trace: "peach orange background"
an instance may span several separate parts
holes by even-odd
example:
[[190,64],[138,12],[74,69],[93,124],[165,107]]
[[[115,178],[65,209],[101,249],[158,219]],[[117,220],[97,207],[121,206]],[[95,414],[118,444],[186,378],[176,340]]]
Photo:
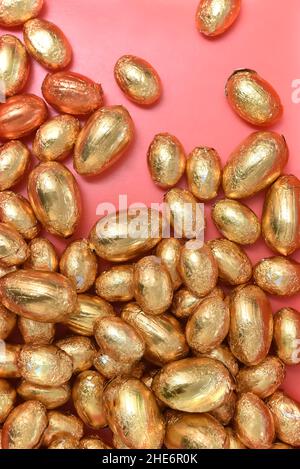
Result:
[[[103,85],[106,104],[123,104],[128,108],[136,124],[136,140],[130,151],[120,162],[100,177],[88,180],[77,175],[83,196],[83,217],[75,238],[87,236],[91,225],[97,220],[96,207],[101,202],[118,203],[118,193],[127,194],[129,202],[143,202],[147,204],[162,201],[163,191],[154,186],[147,171],[146,152],[152,138],[158,132],[166,131],[178,136],[188,153],[196,146],[205,145],[216,147],[224,163],[231,152],[253,129],[233,114],[224,97],[224,86],[227,78],[235,68],[252,68],[272,83],[281,96],[285,109],[284,119],[274,129],[284,134],[290,148],[290,161],[285,171],[300,175],[300,148],[299,127],[300,105],[292,102],[292,82],[300,77],[299,33],[300,13],[299,0],[244,0],[241,15],[232,29],[222,37],[211,41],[203,37],[196,31],[194,18],[198,0],[46,0],[42,16],[60,26],[70,40],[74,50],[74,59],[70,69],[88,76]],[[121,55],[130,53],[143,57],[155,66],[161,77],[164,89],[163,97],[159,104],[149,109],[143,109],[129,102],[116,85],[113,76],[113,68],[116,61]],[[289,394],[300,401],[300,366],[288,368],[285,388]],[[40,89],[46,71],[36,63],[32,63],[31,79],[26,91],[41,94]],[[246,250],[254,262],[271,254],[262,241]],[[283,306],[292,306],[300,310],[300,296],[289,299],[272,299],[274,311]],[[257,213],[261,214],[263,194],[246,201]],[[207,240],[219,235],[209,221]],[[56,244],[60,250],[64,248],[65,242],[55,240]],[[16,188],[26,194],[26,183]],[[72,169],[71,156],[65,163]],[[22,38],[21,29],[12,31]],[[300,253],[293,256],[300,262]],[[1,34],[8,32],[0,29]]]

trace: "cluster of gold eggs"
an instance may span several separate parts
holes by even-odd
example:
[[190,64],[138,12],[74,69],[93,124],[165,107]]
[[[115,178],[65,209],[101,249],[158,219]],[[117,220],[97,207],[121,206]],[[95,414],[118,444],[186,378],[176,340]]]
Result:
[[[153,138],[147,155],[150,174],[155,184],[167,190],[164,200],[169,208],[169,221],[174,230],[174,237],[163,238],[161,214],[151,209],[141,209],[150,229],[153,218],[160,221],[145,237],[122,236],[136,215],[104,217],[92,228],[88,237],[69,243],[60,259],[50,241],[39,236],[41,228],[64,239],[73,235],[81,215],[80,191],[76,179],[60,161],[73,152],[75,171],[81,175],[97,175],[117,161],[129,147],[134,135],[134,123],[124,106],[104,106],[102,87],[86,77],[63,69],[70,64],[72,53],[68,40],[56,25],[37,17],[43,5],[43,0],[0,0],[0,25],[4,27],[24,25],[24,44],[11,33],[0,37],[0,79],[5,82],[6,102],[0,105],[0,138],[7,141],[0,149],[0,415],[0,448],[99,449],[110,448],[97,434],[98,430],[109,427],[113,435],[110,445],[120,449],[167,448],[186,449],[225,448],[282,449],[300,446],[300,405],[279,390],[285,376],[285,365],[299,364],[300,314],[291,308],[283,308],[273,315],[268,293],[282,296],[300,293],[300,265],[289,256],[300,247],[300,182],[296,176],[282,174],[288,159],[288,148],[283,136],[265,129],[254,132],[236,148],[223,169],[218,154],[213,148],[198,147],[188,157],[176,136],[160,133]],[[252,70],[238,70],[231,75],[226,85],[227,100],[239,117],[259,127],[266,127],[280,119],[283,110],[279,97],[270,84]],[[161,82],[154,68],[142,58],[123,56],[114,67],[116,81],[127,97],[140,105],[153,105],[161,96]],[[241,0],[202,0],[197,11],[197,26],[202,33],[213,36],[223,33],[238,16]],[[197,204],[215,199],[222,184],[225,196],[212,207],[211,216],[222,237],[202,244],[197,240]],[[34,95],[20,94],[28,78],[30,65],[28,53],[50,71],[42,85],[44,100]],[[10,190],[25,175],[30,159],[30,150],[19,139],[34,133],[32,153],[40,162],[30,173],[28,181],[28,200]],[[262,236],[275,255],[253,266],[243,247],[254,243]],[[240,199],[246,198],[268,188],[261,221]],[[98,276],[98,258],[115,264]],[[175,187],[185,172],[188,183],[188,190]],[[46,102],[60,113],[49,121]],[[9,341],[16,329],[20,337],[19,345]],[[89,117],[82,128],[77,116]],[[56,337],[62,324],[65,332],[63,337]],[[179,224],[184,228],[180,237],[176,237]],[[71,402],[74,414],[66,410]]]

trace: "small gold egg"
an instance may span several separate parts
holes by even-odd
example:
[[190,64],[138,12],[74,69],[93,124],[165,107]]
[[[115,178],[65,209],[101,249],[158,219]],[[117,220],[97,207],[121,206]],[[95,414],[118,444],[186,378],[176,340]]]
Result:
[[22,196],[11,191],[2,191],[0,194],[0,220],[5,223],[9,224],[19,232],[24,238],[29,240],[35,238],[38,234],[40,230],[40,225],[36,218],[29,202]]
[[20,351],[22,346],[20,345],[9,344],[2,341],[0,352],[0,378],[8,378],[6,379],[15,378],[20,378],[20,373],[17,362]]
[[[0,37],[0,80],[2,84],[4,94],[8,97],[18,94],[22,91],[28,79],[30,66],[26,50],[24,46],[18,38],[9,34],[7,34]],[[0,10],[0,16],[1,14],[1,8]],[[0,17],[0,23],[1,21],[1,15]]]
[[281,360],[287,365],[295,365],[300,363],[299,343],[300,335],[300,313],[294,309],[285,307],[275,313],[274,318],[274,342],[276,353]]
[[222,169],[220,157],[215,149],[206,147],[196,147],[188,157],[186,169],[189,189],[196,198],[204,202],[211,200],[216,197],[221,183]]
[[53,244],[49,240],[45,238],[38,237],[32,240],[29,244],[29,249],[30,253],[28,258],[24,266],[25,268],[30,269],[36,270],[53,272],[57,271],[59,262],[58,255]]
[[16,392],[14,388],[10,382],[6,380],[2,379],[0,379],[0,423],[2,424],[6,419],[12,410],[13,410],[16,399]]
[[25,343],[32,345],[48,345],[53,342],[56,330],[55,329],[55,325],[52,323],[39,322],[23,317],[18,317],[18,327]]
[[229,29],[237,19],[239,15],[241,6],[241,0],[201,0],[198,6],[196,14],[196,26],[199,31],[206,36],[213,37],[219,36]]
[[59,411],[53,410],[48,412],[48,425],[43,435],[43,446],[48,447],[54,439],[61,434],[66,434],[74,437],[79,440],[83,437],[84,431],[84,427],[83,423],[77,416],[70,414],[65,414]]
[[41,385],[33,384],[24,380],[23,379],[17,388],[17,393],[22,399],[26,401],[31,400],[35,400],[40,402],[48,409],[53,409],[62,406],[68,402],[71,396],[71,389],[69,384],[64,384],[60,386],[54,387],[49,387]]
[[228,369],[233,377],[235,377],[239,371],[239,365],[237,360],[234,356],[230,350],[226,345],[223,344],[218,347],[205,353],[201,354],[198,353],[194,354],[198,357],[201,357],[212,358],[219,361],[225,365]]
[[277,437],[283,442],[296,447],[300,446],[300,404],[284,394],[282,391],[277,391],[268,399],[267,404],[274,417],[275,427]]
[[5,267],[17,266],[25,262],[29,255],[29,250],[27,245],[24,239],[18,231],[13,227],[9,224],[4,223],[0,223],[0,263]]
[[181,250],[182,244],[180,240],[170,237],[172,238],[163,239],[158,245],[156,249],[156,254],[161,260],[163,264],[167,269],[169,273],[173,285],[173,289],[176,290],[181,286],[182,280],[178,272],[177,268],[180,257]]
[[116,360],[110,356],[99,351],[95,355],[94,359],[93,364],[96,369],[101,375],[110,380],[117,377],[125,375],[125,376],[132,375],[133,368],[135,363],[131,361],[129,363],[123,362]]
[[14,27],[18,26],[35,17],[39,14],[42,9],[45,0],[0,0],[0,25],[4,27]]
[[4,306],[0,305],[0,340],[4,340],[10,335],[14,328],[16,324],[16,315],[12,312],[6,309]]
[[22,178],[29,165],[30,157],[29,151],[25,145],[19,141],[15,140],[11,141],[0,147],[0,190],[3,191],[9,189],[13,186],[17,184]]
[[300,290],[300,264],[292,259],[288,259],[284,257],[277,256],[261,260],[254,268],[253,275],[256,284],[269,294],[281,296],[289,296],[296,295]]
[[101,297],[110,302],[118,302],[131,301],[134,296],[134,284],[133,279],[134,269],[133,265],[122,265],[118,266],[115,266],[106,271],[102,272],[96,281],[95,285],[96,293]]
[[189,318],[195,309],[201,302],[202,299],[192,294],[187,288],[183,287],[174,293],[173,300],[171,307],[171,313],[179,319],[185,319]]
[[73,373],[79,373],[90,369],[93,365],[93,360],[96,352],[96,348],[94,344],[90,338],[82,336],[72,336],[58,340],[55,344],[58,348],[64,351],[72,359],[73,365]]
[[95,371],[90,370],[81,373],[77,378],[73,387],[72,394],[73,402],[78,415],[89,428],[98,429],[105,427],[107,425],[103,402],[103,394],[105,378]]

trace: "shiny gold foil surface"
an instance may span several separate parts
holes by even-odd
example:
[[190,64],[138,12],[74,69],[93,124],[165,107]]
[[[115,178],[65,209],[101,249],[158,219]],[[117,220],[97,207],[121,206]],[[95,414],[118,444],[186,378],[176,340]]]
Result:
[[187,288],[184,287],[174,293],[173,301],[171,307],[171,313],[179,319],[184,319],[189,318],[195,309],[200,303],[202,299],[192,294]]
[[266,131],[258,131],[249,135],[231,154],[223,172],[223,187],[226,197],[236,199],[240,199],[249,197],[264,189],[273,183],[280,175],[288,160],[288,149],[284,137],[274,132]]
[[117,83],[121,89],[129,99],[138,104],[146,106],[151,105],[158,101],[162,92],[162,87],[160,78],[153,66],[143,59],[132,55],[123,55],[117,62],[114,69],[114,75]]
[[226,85],[226,94],[228,102],[234,111],[243,119],[253,125],[266,127],[274,124],[282,117],[283,109],[279,96],[272,86],[255,71],[246,69],[236,70],[229,78]]
[[241,5],[241,0],[201,0],[198,6],[196,14],[196,26],[199,31],[206,36],[213,37],[221,35],[230,28],[239,16]]
[[93,365],[99,373],[103,376],[108,379],[112,379],[116,377],[126,375],[124,376],[132,375],[133,368],[135,363],[131,362],[127,363],[116,360],[110,356],[99,351],[96,354],[94,358]]
[[96,450],[96,449],[100,450],[107,449],[111,449],[111,447],[104,443],[100,438],[95,437],[91,436],[93,437],[87,437],[83,438],[80,442],[80,449],[91,450]]
[[280,442],[276,442],[272,445],[271,449],[274,450],[282,450],[293,449],[293,447],[284,443]]
[[194,149],[188,157],[186,170],[189,189],[196,198],[204,202],[210,200],[211,200],[217,196],[221,181],[222,171],[221,161],[219,155],[215,149],[206,147],[199,147]]
[[103,403],[103,393],[105,378],[95,371],[85,371],[78,376],[73,387],[72,395],[75,408],[79,416],[87,426],[96,429],[104,428],[107,424]]
[[6,380],[2,379],[0,379],[0,423],[2,424],[6,419],[11,411],[13,410],[16,399],[16,392],[14,388],[10,382]]
[[228,448],[228,438],[225,430],[221,424],[214,418],[208,414],[205,413],[201,414],[189,414],[181,412],[174,412],[170,411],[167,414],[167,423],[164,444],[168,449],[189,449],[187,450],[197,449],[201,450],[206,449],[223,449]]
[[48,412],[48,420],[49,422],[43,436],[43,446],[48,447],[53,440],[57,438],[61,434],[67,434],[72,436],[77,439],[81,439],[84,433],[84,429],[83,422],[76,416],[69,413],[65,414],[59,411],[53,410]]
[[229,424],[232,420],[234,416],[237,399],[237,394],[233,391],[227,400],[223,405],[212,411],[210,413],[214,418],[218,420],[221,424],[225,426]]
[[212,210],[212,218],[216,227],[224,237],[233,242],[244,245],[253,244],[259,239],[261,232],[261,227],[259,219],[253,211],[248,207],[235,200],[229,199],[222,199],[215,204]]
[[188,344],[194,352],[205,353],[219,346],[228,334],[230,321],[230,313],[228,303],[220,298],[216,297],[212,297],[204,300],[197,307],[189,319],[186,328],[186,336]]
[[181,249],[182,245],[181,241],[175,238],[168,238],[162,240],[159,244],[156,249],[156,254],[161,260],[163,264],[167,269],[171,278],[174,290],[176,290],[182,285],[182,280],[177,269],[178,264],[180,257]]
[[169,407],[173,409],[191,413],[196,412],[208,412],[216,409],[225,403],[228,399],[234,387],[232,378],[227,368],[220,362],[210,358],[188,358],[176,362],[165,365],[161,370],[154,378],[152,388],[156,396]]
[[27,245],[24,239],[17,230],[8,224],[4,223],[0,223],[0,263],[5,267],[17,266],[25,262],[29,254],[29,250]]
[[272,445],[275,435],[275,428],[272,414],[266,404],[257,396],[251,393],[241,394],[237,402],[235,418],[234,419],[234,426],[238,437],[249,449],[269,449]]
[[35,17],[39,14],[44,4],[44,0],[0,0],[0,25],[6,27],[14,27],[18,26]]
[[90,369],[93,365],[93,360],[96,353],[96,348],[94,344],[90,338],[76,335],[77,336],[72,336],[61,339],[54,344],[72,358],[73,366],[73,373],[79,373]]
[[122,309],[122,318],[136,329],[144,339],[146,345],[145,358],[152,363],[161,366],[166,363],[184,358],[188,353],[189,349],[181,325],[172,315],[166,314],[156,316],[148,315],[139,307],[137,303],[129,303]]
[[134,296],[134,286],[133,277],[134,269],[133,265],[122,265],[113,267],[106,271],[102,272],[95,282],[96,294],[108,301],[113,302],[118,302],[131,301]]
[[[99,257],[111,262],[126,262],[144,254],[149,251],[157,245],[161,239],[162,225],[161,215],[158,211],[150,209],[141,208],[136,211],[128,211],[124,210],[119,212],[110,214],[100,219],[91,230],[89,237],[90,245],[96,252]],[[137,228],[137,237],[132,229]]]
[[56,330],[55,329],[55,325],[52,323],[44,323],[31,320],[24,317],[18,317],[18,327],[21,334],[25,343],[32,345],[48,345],[53,342]]
[[229,343],[231,351],[239,361],[249,366],[256,365],[263,361],[266,357],[269,351],[272,339],[273,331],[273,321],[271,305],[269,300],[266,295],[259,287],[252,285],[247,285],[236,288],[232,293],[230,299],[230,308],[231,318],[229,336]]
[[268,246],[274,251],[286,256],[291,254],[300,247],[300,181],[295,175],[280,176],[269,190],[266,196],[262,219],[262,224],[263,236]]
[[237,436],[236,434],[231,427],[227,426],[225,429],[226,432],[229,440],[229,449],[231,450],[235,450],[246,449],[246,447]]
[[0,353],[0,378],[19,378],[20,374],[19,369],[17,363],[18,356],[21,349],[21,345],[16,345],[5,343],[3,343],[5,353]]
[[208,244],[218,265],[218,274],[220,279],[226,283],[232,285],[238,285],[246,283],[252,278],[252,264],[250,259],[244,250],[236,244],[224,238],[222,239],[218,239],[208,242]]
[[76,289],[77,293],[84,293],[92,287],[95,281],[98,269],[98,262],[96,256],[90,248],[87,240],[81,239],[83,240],[78,240],[68,245],[61,257],[59,266],[61,273],[70,279]]
[[47,231],[57,236],[67,238],[73,235],[77,227],[81,213],[81,199],[78,184],[72,173],[64,166],[57,162],[46,162],[39,165],[30,173],[28,183],[28,194],[31,205],[38,219]]
[[155,256],[147,256],[135,263],[134,272],[134,294],[137,302],[142,309],[142,310],[151,315],[159,315],[165,312],[172,305],[173,292],[172,281],[167,269],[159,258]]
[[66,37],[59,27],[52,23],[43,19],[32,19],[25,23],[23,32],[25,45],[30,55],[42,65],[47,68],[54,71],[60,70],[68,66],[72,59],[72,49]]
[[10,334],[13,330],[16,324],[16,315],[10,311],[5,308],[4,306],[0,305],[0,340],[5,340]]
[[226,345],[222,344],[220,346],[212,350],[205,353],[201,354],[196,353],[196,356],[201,357],[212,358],[219,361],[224,364],[234,378],[237,374],[239,370],[239,366],[238,362],[230,350]]
[[285,443],[296,447],[300,446],[300,404],[284,394],[282,391],[277,391],[268,399],[267,404],[272,413],[274,418],[276,434],[281,441]]
[[51,345],[24,345],[21,350],[18,357],[18,366],[22,378],[33,384],[48,386],[59,386],[67,382],[71,378],[73,370],[73,365],[71,357],[62,350],[55,346]]
[[33,153],[40,161],[48,161],[61,160],[68,156],[73,149],[80,131],[80,121],[71,115],[58,115],[47,121],[37,130],[33,144]]
[[261,260],[254,268],[253,275],[256,284],[265,291],[270,294],[281,296],[291,296],[300,292],[300,264],[292,259],[286,259],[288,258],[277,256],[279,257],[273,257]]
[[237,383],[237,391],[240,393],[250,392],[255,394],[262,399],[264,399],[274,393],[281,385],[285,377],[285,367],[283,363],[279,358],[273,356],[269,356],[259,364],[254,366],[242,368],[236,377]]
[[114,379],[105,388],[103,400],[109,426],[112,430],[124,444],[130,448],[139,449],[154,449],[161,448],[163,442],[165,430],[165,424],[153,393],[148,389],[146,385],[137,379],[128,377]]
[[56,273],[31,270],[20,270],[7,275],[0,279],[0,297],[3,304],[10,310],[23,317],[42,322],[62,322],[68,318],[75,310],[77,298],[76,293],[72,285],[68,279],[61,275]]
[[25,401],[30,400],[35,400],[40,402],[48,409],[53,409],[62,406],[68,402],[71,396],[71,390],[69,384],[64,384],[60,386],[54,387],[49,387],[41,385],[33,384],[24,380],[23,379],[17,388],[17,392],[20,397]]
[[62,433],[63,434],[58,434],[53,440],[49,446],[48,449],[53,450],[72,450],[79,449],[79,440],[74,437],[73,436]]
[[19,182],[22,178],[29,165],[30,158],[30,154],[28,148],[21,142],[16,140],[7,143],[0,147],[0,190],[3,191],[10,188]]
[[94,113],[87,122],[80,133],[75,146],[74,159],[74,168],[79,174],[89,176],[98,175],[115,163],[125,152],[129,147],[132,142],[134,135],[134,124],[130,115],[126,108],[122,106],[111,106],[107,107],[103,107]]
[[3,91],[6,97],[12,96],[21,92],[25,85],[28,79],[30,67],[26,49],[19,39],[12,35],[8,34],[0,37],[0,79],[4,87]]
[[38,447],[44,431],[46,429],[48,421],[46,409],[42,403],[35,401],[28,401],[16,407],[10,414],[4,424],[2,431],[2,449],[34,449]]
[[186,165],[186,157],[184,149],[180,141],[173,135],[166,133],[160,133],[155,136],[151,143],[147,154],[148,166],[150,174],[155,184],[165,189],[169,189],[175,186],[179,181],[183,175]]
[[28,201],[22,196],[11,191],[2,191],[0,194],[0,218],[1,222],[7,223],[18,231],[24,238],[29,240],[36,237],[40,230],[40,226]]
[[274,342],[276,353],[281,360],[287,365],[295,365],[300,363],[299,343],[300,333],[300,313],[294,309],[285,307],[275,313],[274,318]]
[[199,297],[203,297],[209,294],[216,286],[218,278],[218,264],[209,246],[205,245],[201,246],[198,241],[191,240],[182,248],[180,260],[178,266],[179,272],[186,287],[195,295]]
[[58,255],[53,244],[49,240],[45,238],[38,237],[32,240],[29,244],[29,249],[30,253],[24,267],[27,268],[37,270],[55,272],[58,268]]
[[50,74],[46,76],[42,85],[42,92],[46,101],[59,112],[69,114],[81,116],[86,116],[103,106],[103,93],[101,85],[96,83],[87,77],[80,74],[69,71],[63,71]]
[[28,136],[43,124],[47,118],[48,112],[45,102],[39,97],[32,94],[21,94],[8,98],[6,102],[1,105],[0,112],[0,139],[16,139]]

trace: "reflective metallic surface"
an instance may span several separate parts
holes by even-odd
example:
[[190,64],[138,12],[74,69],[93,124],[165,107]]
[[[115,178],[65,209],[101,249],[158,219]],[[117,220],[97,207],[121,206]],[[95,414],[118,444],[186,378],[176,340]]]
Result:
[[163,264],[167,269],[171,278],[174,290],[178,289],[182,283],[182,280],[177,269],[178,263],[180,258],[180,254],[182,245],[181,241],[175,238],[168,238],[162,240],[159,244],[156,249],[156,254],[161,260]]
[[77,172],[82,175],[98,175],[115,163],[125,152],[129,147],[132,142],[134,134],[134,124],[130,115],[126,108],[122,106],[111,106],[107,107],[103,107],[94,113],[87,122],[80,133],[75,146],[74,159],[74,167]]
[[134,295],[134,286],[133,277],[134,269],[133,265],[122,265],[113,267],[106,271],[102,272],[95,282],[96,294],[108,301],[113,302],[119,302],[129,301],[133,299]]
[[184,149],[179,140],[174,136],[167,133],[160,133],[155,136],[150,145],[147,156],[149,171],[154,183],[163,188],[170,188],[175,186],[179,181],[183,175],[186,165],[186,157]]
[[300,264],[292,259],[287,259],[279,256],[261,260],[254,268],[253,274],[255,282],[258,286],[270,294],[281,296],[291,296],[300,292]]
[[241,0],[201,0],[198,6],[196,14],[196,26],[199,31],[206,36],[213,37],[224,33],[236,20],[239,15],[241,6]]
[[225,430],[226,431],[229,442],[229,449],[232,450],[246,449],[246,447],[237,436],[235,432],[230,427],[226,427]]
[[272,413],[274,418],[276,434],[282,442],[295,446],[300,446],[300,404],[287,396],[282,391],[277,391],[268,399],[267,404]]
[[19,378],[20,374],[17,363],[18,356],[21,349],[21,345],[12,345],[14,344],[3,343],[4,348],[4,352],[5,353],[1,352],[0,357],[0,378]]
[[5,340],[10,334],[13,330],[16,324],[16,315],[10,311],[5,308],[4,306],[0,305],[0,340]]
[[0,218],[1,222],[7,223],[14,228],[26,239],[31,239],[36,237],[40,230],[40,226],[28,201],[22,196],[11,191],[2,191],[0,194]]
[[49,240],[45,238],[38,237],[32,240],[29,245],[29,249],[30,253],[28,258],[25,264],[25,268],[37,270],[55,272],[58,268],[58,255],[53,244]]
[[274,132],[266,131],[259,131],[251,134],[236,148],[230,156],[223,172],[223,187],[226,197],[237,199],[243,198],[251,196],[264,189],[274,182],[280,175],[288,160],[288,149],[284,137]]
[[33,345],[47,345],[52,343],[55,335],[55,325],[52,323],[44,323],[31,320],[24,317],[18,317],[18,327],[25,343]]
[[123,55],[117,62],[114,69],[114,75],[118,85],[129,99],[138,104],[147,106],[153,104],[158,101],[161,95],[161,82],[158,74],[151,64],[141,58],[131,55]]
[[113,359],[112,357],[99,351],[96,354],[94,358],[93,364],[97,371],[103,376],[108,379],[112,379],[121,376],[126,375],[124,376],[132,375],[133,368],[135,363],[130,362],[128,363]]
[[67,238],[73,235],[78,224],[81,213],[81,199],[78,184],[72,173],[64,166],[57,162],[53,162],[40,163],[30,174],[28,182],[28,194],[30,202],[37,217],[47,231],[54,235]]
[[94,344],[90,338],[75,335],[77,336],[72,336],[61,339],[54,344],[72,358],[73,366],[73,373],[79,373],[88,370],[92,368],[93,362],[94,357],[96,352],[96,348]]
[[274,342],[276,353],[281,360],[287,365],[295,365],[300,363],[299,345],[300,331],[300,313],[294,309],[285,307],[276,312],[274,316]]
[[66,435],[62,433],[63,434],[58,434],[52,441],[48,448],[48,449],[53,450],[72,450],[79,449],[79,440],[74,437],[74,436],[70,435]]
[[60,386],[54,387],[49,387],[41,385],[33,384],[24,380],[23,379],[17,388],[17,392],[20,397],[25,401],[29,400],[33,400],[41,402],[47,409],[53,409],[61,406],[67,403],[71,396],[71,390],[69,384],[64,384]]
[[24,23],[32,18],[36,17],[40,12],[43,6],[44,0],[0,0],[0,24],[5,27],[14,27],[20,25]]
[[66,37],[59,27],[52,23],[43,19],[32,19],[25,23],[23,32],[25,45],[28,51],[32,57],[45,67],[51,70],[59,70],[64,68],[70,64],[72,57],[72,49]]
[[210,412],[211,415],[220,422],[224,426],[229,424],[232,420],[234,416],[237,398],[237,394],[233,391],[225,403],[221,406],[214,410]]
[[200,303],[201,299],[194,295],[186,288],[182,288],[174,293],[173,301],[171,307],[171,313],[179,319],[185,319],[189,317]]
[[204,147],[199,147],[194,149],[187,159],[187,176],[189,189],[196,198],[202,201],[209,201],[217,196],[219,187],[221,182],[221,162],[218,152],[212,148]]
[[[21,92],[27,82],[30,67],[28,57],[24,45],[20,42],[18,38],[9,34],[7,34],[0,37],[0,79],[4,88],[3,90],[6,96],[12,96]],[[1,9],[0,14],[1,16]]]
[[109,446],[103,442],[100,438],[94,437],[84,437],[80,442],[80,449],[90,450],[103,449],[111,449],[110,446]]
[[300,248],[300,231],[299,227],[300,221],[300,181],[296,176],[292,175],[280,177],[271,187],[266,197],[263,211],[262,222],[263,237],[270,248],[274,251],[286,256],[292,254],[296,249]]
[[263,361],[268,354],[272,339],[273,331],[273,321],[271,305],[269,300],[265,294],[259,287],[252,285],[247,285],[236,288],[232,293],[230,299],[230,308],[231,318],[229,336],[229,343],[231,351],[239,361],[249,366],[255,365]]
[[82,239],[69,244],[63,253],[59,264],[61,273],[70,279],[76,289],[77,293],[83,293],[91,288],[95,281],[98,269],[98,264],[96,256],[90,248],[87,240]]
[[84,429],[83,423],[78,417],[68,413],[64,415],[61,411],[52,410],[48,412],[48,420],[49,422],[47,428],[44,433],[43,438],[43,446],[48,447],[53,440],[57,438],[61,434],[65,434],[70,435],[80,440],[83,437]]
[[9,414],[13,409],[16,399],[16,392],[14,388],[10,382],[6,380],[2,379],[0,379],[0,423],[2,424],[6,419]]
[[197,356],[202,357],[212,358],[219,361],[224,364],[234,378],[237,374],[239,370],[239,366],[238,362],[230,350],[226,345],[220,345],[220,346],[214,349],[203,354],[196,354]]
[[23,237],[13,227],[8,224],[4,223],[0,223],[0,263],[5,267],[16,266],[24,263],[28,257],[29,253],[28,247]]
[[29,165],[30,155],[29,151],[25,145],[21,142],[16,140],[7,143],[0,147],[0,190],[2,191],[10,188],[16,184],[20,181]]

